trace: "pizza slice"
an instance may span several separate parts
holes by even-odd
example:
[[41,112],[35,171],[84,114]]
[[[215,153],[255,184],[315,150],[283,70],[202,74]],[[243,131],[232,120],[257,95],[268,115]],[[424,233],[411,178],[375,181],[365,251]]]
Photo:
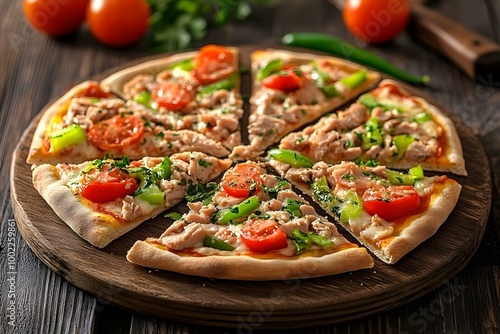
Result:
[[444,175],[425,177],[421,166],[413,167],[405,174],[371,162],[361,165],[351,162],[345,162],[335,165],[319,162],[314,164],[307,158],[295,152],[276,149],[270,152],[270,165],[283,177],[311,198],[333,217],[359,241],[383,261],[389,264],[395,263],[414,248],[433,235],[444,222],[453,210],[458,200],[461,190],[460,184]]
[[352,243],[339,234],[335,226],[324,217],[320,216],[308,202],[292,190],[289,183],[267,172],[263,164],[251,161],[236,165],[225,173],[220,184],[213,187],[211,192],[200,189],[200,193],[207,196],[195,196],[199,201],[188,203],[190,210],[174,223],[158,238],[149,238],[144,241],[137,241],[129,251],[126,257],[130,262],[147,267],[212,278],[244,280],[275,280],[295,278],[305,278],[330,275],[372,267],[373,261],[367,250]]
[[221,144],[229,150],[241,143],[240,120],[243,116],[242,101],[240,93],[239,56],[237,48],[214,45],[205,45],[197,51],[181,53],[145,62],[117,72],[102,81],[101,84],[105,89],[113,92],[127,100],[130,105],[138,104],[155,114],[156,123],[160,123],[167,129],[176,131],[183,130],[200,134]]
[[253,86],[252,95],[250,99],[250,114],[248,124],[248,136],[250,144],[236,147],[230,157],[236,160],[254,159],[264,152],[266,148],[277,142],[291,131],[295,131],[372,87],[379,81],[380,77],[378,73],[370,71],[356,64],[336,58],[296,52],[270,49],[254,51],[251,55],[251,66]]
[[35,167],[32,174],[34,187],[62,220],[82,238],[96,247],[103,248],[112,241],[146,221],[183,200],[188,189],[210,181],[232,165],[229,159],[222,160],[199,152],[184,152],[165,157],[147,157],[132,162],[125,157],[119,160],[112,159],[108,156],[79,164],[59,164],[55,165],[45,164]]
[[450,172],[460,175],[467,175],[460,139],[452,121],[437,108],[422,98],[410,95],[395,82],[390,80],[383,80],[376,89],[359,97],[357,101],[344,110],[323,117],[316,123],[300,131],[289,134],[280,141],[279,148],[296,151],[315,161],[324,161],[330,163],[338,163],[342,161],[373,160],[392,168],[406,169],[419,164],[426,170]]

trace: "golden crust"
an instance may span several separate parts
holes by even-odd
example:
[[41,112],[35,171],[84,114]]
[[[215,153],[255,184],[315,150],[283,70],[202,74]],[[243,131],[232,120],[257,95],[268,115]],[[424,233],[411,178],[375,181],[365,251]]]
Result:
[[337,252],[318,257],[303,256],[286,259],[282,258],[270,259],[261,259],[245,255],[237,256],[236,255],[195,257],[180,256],[174,253],[156,246],[146,241],[137,241],[127,253],[127,260],[131,262],[142,266],[176,272],[191,275],[222,279],[247,280],[279,280],[299,278],[309,278],[336,274],[373,267],[373,260],[365,249],[357,247],[344,249]]

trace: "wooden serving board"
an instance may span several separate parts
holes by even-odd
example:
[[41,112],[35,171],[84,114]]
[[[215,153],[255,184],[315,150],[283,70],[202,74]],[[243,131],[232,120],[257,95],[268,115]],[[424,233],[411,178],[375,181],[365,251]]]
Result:
[[[393,266],[377,260],[373,269],[320,278],[280,281],[252,282],[209,279],[138,267],[128,262],[124,256],[134,242],[150,236],[159,236],[172,221],[160,215],[115,241],[102,250],[94,247],[78,237],[51,209],[32,186],[30,165],[25,162],[39,115],[26,130],[14,153],[11,168],[11,194],[14,212],[20,232],[31,249],[50,268],[78,287],[93,294],[98,298],[137,312],[194,324],[241,328],[279,329],[323,325],[350,320],[389,310],[416,299],[437,288],[461,270],[473,255],[482,238],[491,204],[491,190],[490,171],[486,155],[477,137],[459,118],[444,110],[455,123],[461,138],[469,177],[451,176],[463,186],[457,206],[437,233]],[[244,66],[249,53],[254,47],[242,47],[242,61]],[[171,210],[177,212],[185,210],[185,203]],[[250,80],[244,78],[243,89],[248,89]]]

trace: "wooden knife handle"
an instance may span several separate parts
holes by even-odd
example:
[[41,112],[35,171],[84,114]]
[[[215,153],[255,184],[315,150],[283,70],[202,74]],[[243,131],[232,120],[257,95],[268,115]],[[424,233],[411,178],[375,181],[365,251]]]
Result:
[[468,76],[475,80],[479,80],[482,84],[493,86],[500,86],[500,45],[476,33],[438,13],[418,3],[413,2],[412,5],[412,16],[408,30],[414,37],[448,58],[464,71]]

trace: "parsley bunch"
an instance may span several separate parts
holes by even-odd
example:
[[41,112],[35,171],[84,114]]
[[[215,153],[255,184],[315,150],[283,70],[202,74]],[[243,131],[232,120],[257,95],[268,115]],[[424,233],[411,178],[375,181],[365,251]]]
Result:
[[250,3],[267,4],[272,0],[147,0],[152,10],[151,23],[151,33],[150,40],[152,49],[157,52],[170,51],[184,49],[190,46],[193,41],[201,39],[206,35],[207,30],[211,25],[220,26],[233,21],[240,21],[245,19],[251,12],[251,8]]

